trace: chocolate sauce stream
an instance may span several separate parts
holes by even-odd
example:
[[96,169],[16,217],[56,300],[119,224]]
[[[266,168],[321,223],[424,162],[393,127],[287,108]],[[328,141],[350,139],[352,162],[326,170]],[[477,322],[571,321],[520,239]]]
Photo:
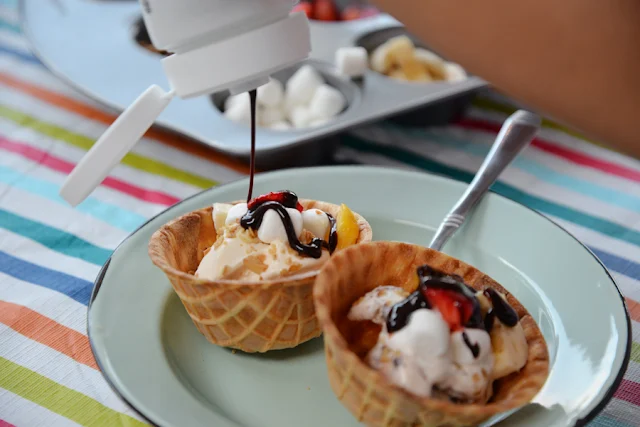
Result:
[[323,242],[323,246],[327,248],[330,254],[334,252],[337,246],[338,240],[337,227],[337,223],[334,217],[330,213],[326,213],[330,223],[330,231],[329,235],[328,242]]
[[256,132],[256,106],[257,90],[255,89],[250,91],[249,92],[250,101],[251,117],[251,142],[250,165],[250,179],[247,199],[247,203],[252,199],[252,195],[254,182],[255,166],[255,154]]
[[274,210],[280,216],[288,238],[289,245],[299,253],[316,259],[321,257],[323,242],[320,238],[314,238],[309,245],[301,243],[298,239],[291,219],[285,207],[280,203],[272,201],[268,201],[259,205],[245,214],[241,219],[240,225],[245,229],[250,228],[257,231],[263,220],[265,213],[269,210]]
[[[501,321],[505,325],[509,327],[513,327],[519,322],[519,317],[514,309],[500,296],[498,292],[491,288],[484,289],[484,295],[491,300],[493,308],[492,307],[491,313]],[[490,325],[493,326],[493,318]]]
[[478,343],[472,344],[466,332],[463,332],[462,335],[463,340],[466,345],[472,353],[473,357],[477,358],[480,352],[480,349]]

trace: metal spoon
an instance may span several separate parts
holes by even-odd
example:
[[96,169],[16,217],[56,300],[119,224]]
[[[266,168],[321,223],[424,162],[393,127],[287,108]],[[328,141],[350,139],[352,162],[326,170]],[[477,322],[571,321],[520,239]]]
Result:
[[487,192],[500,175],[515,158],[532,140],[540,128],[541,119],[538,115],[522,110],[518,110],[505,121],[490,151],[463,195],[442,221],[429,246],[432,249],[440,251],[444,245],[462,225],[472,210]]

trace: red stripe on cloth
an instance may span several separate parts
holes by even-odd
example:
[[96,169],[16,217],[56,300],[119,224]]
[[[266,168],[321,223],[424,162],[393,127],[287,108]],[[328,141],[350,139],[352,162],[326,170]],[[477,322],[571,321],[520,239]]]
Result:
[[628,402],[635,405],[640,406],[640,384],[629,380],[623,379],[620,386],[616,392],[615,391],[614,397]]
[[[54,156],[37,148],[18,142],[9,140],[0,136],[0,149],[14,153],[39,163],[51,169],[67,174],[71,172],[75,165],[63,159]],[[107,177],[101,185],[126,194],[147,202],[169,206],[177,203],[179,199],[166,193],[145,189],[111,177]]]
[[0,419],[0,427],[17,427],[5,421]]
[[99,370],[90,347],[88,337],[49,318],[27,307],[4,301],[0,301],[0,322],[26,337],[53,349],[93,369]]
[[636,301],[629,298],[625,298],[625,300],[629,314],[630,317],[635,321],[640,322],[640,303],[636,302]]
[[[532,141],[531,145],[538,149],[562,158],[576,164],[587,167],[636,182],[640,182],[640,171],[607,161],[595,158],[580,152],[566,148],[538,138]],[[500,125],[480,120],[465,118],[456,122],[456,125],[466,128],[477,130],[482,130],[497,133],[500,129]]]

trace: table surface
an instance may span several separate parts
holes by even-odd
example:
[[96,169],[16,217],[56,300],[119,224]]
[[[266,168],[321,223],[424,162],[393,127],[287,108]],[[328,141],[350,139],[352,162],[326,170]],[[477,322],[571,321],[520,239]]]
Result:
[[[247,166],[161,132],[151,131],[87,200],[73,210],[56,194],[65,177],[115,117],[56,79],[31,54],[20,32],[15,0],[0,0],[0,426],[112,426],[145,424],[111,390],[102,377],[93,358],[86,333],[86,308],[94,277],[117,244],[146,220],[177,201],[206,188],[246,176]],[[588,245],[610,270],[625,296],[633,320],[634,340],[629,368],[612,401],[589,426],[618,427],[640,426],[640,189],[640,163],[580,137],[548,120],[537,138],[504,174],[497,192],[537,210],[556,221]],[[341,136],[342,143],[335,157],[336,163],[364,163],[436,173],[468,182],[485,156],[503,120],[515,108],[503,98],[489,91],[477,99],[464,118],[449,126],[436,128],[403,128],[385,121]]]

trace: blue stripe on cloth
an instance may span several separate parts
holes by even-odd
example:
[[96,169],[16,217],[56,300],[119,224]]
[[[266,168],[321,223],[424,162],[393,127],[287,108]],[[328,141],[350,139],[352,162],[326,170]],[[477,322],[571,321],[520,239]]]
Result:
[[4,46],[0,45],[0,54],[2,54],[15,57],[24,61],[30,62],[35,64],[42,65],[42,64],[36,57],[29,53],[21,52],[17,50]]
[[103,265],[109,257],[112,251],[96,246],[91,243],[76,236],[38,222],[19,216],[7,211],[0,209],[0,227],[37,242],[46,247],[68,256],[80,259],[96,265]]
[[634,262],[610,253],[591,247],[590,248],[593,252],[603,263],[607,268],[611,270],[635,279],[640,280],[640,264]]
[[[603,218],[599,218],[563,205],[552,202],[529,194],[499,180],[492,187],[493,191],[545,214],[563,219],[612,237],[640,246],[640,232],[625,227]],[[450,177],[468,183],[473,179],[473,174],[466,171],[451,167],[420,156],[413,152],[402,148],[377,144],[349,135],[342,138],[343,144],[355,150],[373,153],[388,157],[400,162],[434,173]]]
[[[135,230],[146,221],[145,217],[117,206],[89,197],[75,208],[76,210],[87,214],[104,222],[127,232],[131,232]],[[0,166],[0,181],[14,187],[67,206],[67,202],[59,196],[59,191],[60,187],[56,184],[44,180],[33,178],[4,166]]]
[[66,295],[75,300],[85,305],[88,304],[93,284],[90,282],[53,270],[39,266],[12,256],[4,252],[0,251],[0,272],[4,273],[17,279],[28,282],[51,289]]
[[[519,156],[513,161],[513,166],[534,176],[541,181],[600,200],[606,203],[634,211],[640,211],[640,199],[631,195],[587,181],[560,173],[539,162],[523,156]],[[395,131],[409,135],[414,135],[418,138],[425,139],[444,147],[456,149],[483,158],[488,154],[490,146],[471,142],[467,139],[457,138],[451,135],[444,136],[436,132],[413,128],[405,128],[387,124],[386,127]]]

